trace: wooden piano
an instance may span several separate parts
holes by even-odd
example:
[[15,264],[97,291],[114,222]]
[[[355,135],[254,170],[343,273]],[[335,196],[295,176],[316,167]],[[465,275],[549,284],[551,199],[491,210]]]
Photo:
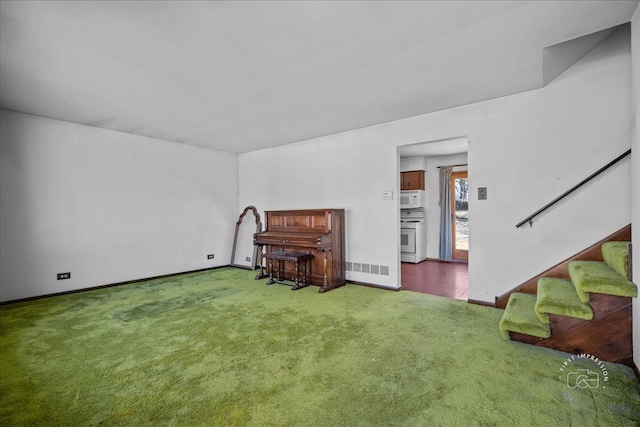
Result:
[[[267,253],[280,251],[289,252],[301,252],[313,255],[307,270],[307,282],[314,285],[320,286],[319,293],[325,292],[345,284],[344,215],[344,209],[312,209],[308,210],[291,210],[265,211],[266,232],[254,234],[254,243]],[[293,266],[287,264],[283,269],[285,277],[293,277],[294,273]],[[273,274],[268,263],[267,268],[267,274]]]

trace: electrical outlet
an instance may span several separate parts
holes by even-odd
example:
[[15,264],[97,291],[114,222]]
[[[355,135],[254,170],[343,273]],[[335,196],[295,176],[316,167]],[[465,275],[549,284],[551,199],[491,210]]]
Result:
[[207,259],[214,259],[214,254],[208,254],[207,257]]
[[249,262],[250,264],[251,260],[251,257],[247,257],[245,258],[246,262]]
[[57,276],[57,280],[61,280],[70,279],[71,275],[70,271],[65,273],[58,273]]
[[478,200],[486,200],[487,198],[487,188],[485,187],[479,187],[478,190]]

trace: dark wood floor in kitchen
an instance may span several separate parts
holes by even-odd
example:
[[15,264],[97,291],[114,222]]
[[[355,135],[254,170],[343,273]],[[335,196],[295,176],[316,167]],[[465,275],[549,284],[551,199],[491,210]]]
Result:
[[402,263],[401,268],[401,289],[405,290],[442,296],[457,299],[464,300],[468,300],[468,264],[465,262],[442,262],[435,260],[426,260],[418,264],[406,263]]

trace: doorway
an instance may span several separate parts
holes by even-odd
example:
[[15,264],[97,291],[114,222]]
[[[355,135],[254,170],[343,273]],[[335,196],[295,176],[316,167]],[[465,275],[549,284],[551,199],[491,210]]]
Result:
[[469,193],[469,188],[468,175],[467,171],[460,171],[451,173],[451,203],[452,225],[451,229],[452,235],[452,258],[459,260],[468,260],[469,236],[468,211]]
[[[440,216],[439,171],[441,166],[450,166],[467,167],[469,142],[467,136],[449,139],[398,146],[397,153],[399,178],[402,171],[425,170],[425,195],[424,202],[427,254],[427,259],[419,263],[401,262],[399,280],[402,290],[424,293],[463,300],[468,300],[468,265],[466,259],[454,259],[452,263],[439,260]],[[465,204],[458,203],[457,213],[462,221],[466,220]],[[456,248],[464,250],[464,255],[468,254],[468,247],[460,239]],[[400,236],[399,255],[401,261],[403,240]],[[449,213],[455,224],[455,209],[450,209]],[[461,191],[464,193],[466,181],[462,181]],[[458,230],[464,233],[465,228],[459,225]],[[449,200],[455,200],[454,196]]]

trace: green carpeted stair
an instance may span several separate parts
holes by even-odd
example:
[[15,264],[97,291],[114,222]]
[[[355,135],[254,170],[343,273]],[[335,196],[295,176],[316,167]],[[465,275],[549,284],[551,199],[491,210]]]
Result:
[[568,267],[570,280],[548,277],[544,277],[538,280],[537,295],[518,293],[511,294],[499,325],[500,332],[505,340],[510,339],[510,331],[542,338],[549,338],[551,334],[549,314],[591,320],[594,316],[592,307],[588,304],[590,293],[595,293],[627,297],[637,297],[637,286],[627,279],[628,271],[627,263],[628,255],[627,242],[608,242],[602,245],[603,262],[593,261],[571,261]]
[[588,320],[593,319],[593,310],[589,305],[581,301],[572,282],[567,280],[556,278],[544,277],[538,280],[538,292],[535,305],[535,311],[541,321],[547,324],[549,323],[549,314],[554,314]]
[[548,315],[545,324],[540,320],[534,308],[536,303],[536,295],[521,293],[514,293],[511,296],[502,318],[499,324],[499,329],[504,339],[509,340],[509,332],[516,332],[536,336],[542,338],[547,338],[552,334],[549,326]]
[[602,248],[602,253],[604,261],[614,270],[624,277],[628,278],[628,242],[614,242],[603,243]]
[[589,261],[574,261],[569,264],[569,273],[572,281],[575,285],[576,290],[580,300],[586,303],[589,301],[589,292],[621,296],[632,297],[637,297],[637,288],[635,284],[629,281],[614,270],[605,262]]

